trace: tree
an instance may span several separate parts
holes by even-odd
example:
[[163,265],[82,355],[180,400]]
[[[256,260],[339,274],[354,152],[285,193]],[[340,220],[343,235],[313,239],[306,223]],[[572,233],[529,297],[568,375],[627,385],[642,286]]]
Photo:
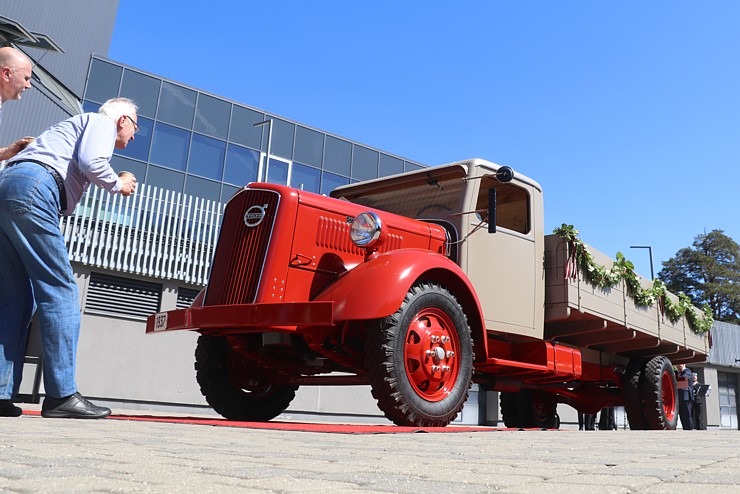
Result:
[[731,238],[725,235],[722,230],[717,229],[694,237],[693,247],[681,248],[675,256],[663,262],[659,277],[673,293],[682,292],[689,296],[693,304],[700,307],[707,303],[712,310],[715,320],[740,323],[740,245]]

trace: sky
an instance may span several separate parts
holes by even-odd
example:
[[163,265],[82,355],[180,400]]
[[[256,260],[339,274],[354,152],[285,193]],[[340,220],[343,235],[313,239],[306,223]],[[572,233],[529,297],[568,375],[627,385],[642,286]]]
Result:
[[700,235],[718,228],[740,243],[740,2],[729,0],[696,1],[680,0],[484,0],[469,1],[221,0],[193,4],[171,0],[121,0],[108,57],[126,65],[431,166],[477,157],[510,167],[538,182],[544,190],[546,234],[564,223],[574,225],[585,243],[614,258],[621,251],[644,277],[650,277],[650,251],[656,276],[662,264]]

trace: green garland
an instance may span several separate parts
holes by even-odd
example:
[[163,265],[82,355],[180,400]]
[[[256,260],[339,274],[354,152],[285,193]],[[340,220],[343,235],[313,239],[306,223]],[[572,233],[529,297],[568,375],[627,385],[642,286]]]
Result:
[[634,270],[634,264],[630,261],[619,251],[616,255],[616,260],[610,270],[596,263],[592,255],[579,237],[579,232],[571,225],[563,224],[553,231],[570,244],[571,254],[573,260],[588,282],[597,287],[603,289],[615,287],[622,280],[626,283],[627,292],[638,307],[650,307],[657,303],[673,324],[677,323],[682,317],[686,318],[691,329],[697,333],[705,333],[712,327],[713,319],[711,308],[705,303],[702,313],[698,314],[694,308],[689,297],[681,291],[678,295],[678,303],[674,302],[667,296],[669,292],[662,281],[653,279],[653,286],[646,289],[642,287]]

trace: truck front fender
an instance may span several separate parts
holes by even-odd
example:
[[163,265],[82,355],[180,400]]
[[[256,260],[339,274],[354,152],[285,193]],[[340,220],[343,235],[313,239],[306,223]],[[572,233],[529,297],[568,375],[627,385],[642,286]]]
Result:
[[334,321],[361,320],[370,320],[385,317],[397,311],[411,286],[419,280],[438,282],[452,293],[465,310],[475,343],[477,358],[485,357],[487,349],[482,311],[478,298],[470,281],[460,267],[446,257],[439,254],[421,249],[406,249],[383,253],[346,272],[316,297],[315,301],[334,301]]

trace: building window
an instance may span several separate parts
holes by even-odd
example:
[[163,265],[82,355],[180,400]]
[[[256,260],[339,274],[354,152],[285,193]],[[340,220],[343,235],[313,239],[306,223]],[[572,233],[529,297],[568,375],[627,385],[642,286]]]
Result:
[[159,311],[161,298],[162,285],[154,283],[93,272],[90,277],[86,299],[85,312],[89,314],[95,314],[107,316],[115,315],[124,318],[144,321],[149,315]]
[[340,186],[349,184],[349,180],[348,178],[325,172],[322,175],[321,190],[321,194],[328,195],[331,191]]
[[356,145],[353,147],[352,170],[351,177],[360,180],[366,180],[373,179],[378,177],[378,164],[379,154],[378,152],[361,146]]
[[128,69],[124,72],[120,95],[131,99],[139,106],[138,115],[154,118],[156,113],[157,104],[159,96],[161,81],[152,77]]
[[738,374],[718,372],[718,390],[720,413],[720,427],[737,430],[738,428]]
[[409,172],[410,171],[416,171],[420,170],[424,168],[424,166],[416,164],[406,161],[405,164],[405,171]]
[[194,130],[211,136],[226,139],[228,134],[231,104],[227,102],[204,94],[199,94],[194,126]]
[[384,154],[380,154],[379,171],[379,176],[381,177],[403,173],[404,167],[403,160],[389,156]]
[[109,99],[117,96],[123,71],[122,67],[111,64],[94,58],[92,61],[86,92],[86,98],[101,104]]
[[129,142],[125,149],[114,149],[115,153],[125,156],[146,161],[148,160],[152,138],[154,123],[152,120],[144,117],[139,117],[138,120],[139,131],[135,135],[134,140]]
[[320,168],[322,160],[324,135],[316,131],[305,128],[297,125],[296,131],[294,160],[315,167]]
[[262,127],[254,127],[254,124],[264,120],[264,114],[245,108],[235,105],[232,112],[230,129],[229,134],[229,140],[255,149],[260,149],[260,145],[262,132]]
[[145,183],[150,186],[153,186],[181,193],[184,187],[185,175],[182,173],[152,165],[149,165]]
[[101,105],[102,104],[95,103],[88,100],[84,100],[83,103],[83,111],[87,113],[97,113]]
[[220,202],[225,204],[227,202],[238,192],[242,189],[241,188],[235,187],[225,184],[222,185],[221,197]]
[[147,167],[146,163],[141,162],[119,156],[114,155],[111,160],[111,165],[118,174],[122,171],[128,171],[134,174],[138,182],[145,183]]
[[350,175],[350,166],[352,154],[352,143],[327,135],[324,159],[324,169],[328,171],[348,176]]
[[290,163],[279,159],[271,158],[268,165],[266,174],[265,181],[269,183],[287,185]]
[[219,201],[220,198],[221,186],[220,182],[216,182],[188,175],[186,179],[185,188],[185,193],[191,195],[204,199],[215,201]]
[[319,169],[314,168],[297,163],[293,163],[291,175],[291,181],[290,185],[300,190],[304,190],[317,193],[320,191],[320,185],[321,173]]
[[197,134],[193,134],[189,159],[187,172],[193,174],[221,181],[222,177],[226,146],[225,142]]
[[259,165],[259,153],[253,150],[230,144],[227,151],[224,175],[224,182],[240,186],[246,185],[248,183],[257,180]]
[[186,166],[187,160],[190,137],[190,132],[157,122],[154,133],[151,156],[151,162],[178,170],[184,171]]
[[[282,157],[288,159],[292,159],[295,125],[279,119],[273,118],[272,129],[272,137],[270,154]],[[269,125],[265,125],[263,127],[266,137],[269,130]],[[266,150],[266,139],[264,149]]]
[[157,119],[168,123],[189,129],[193,127],[193,121],[196,97],[196,92],[168,82],[163,82],[162,86]]

